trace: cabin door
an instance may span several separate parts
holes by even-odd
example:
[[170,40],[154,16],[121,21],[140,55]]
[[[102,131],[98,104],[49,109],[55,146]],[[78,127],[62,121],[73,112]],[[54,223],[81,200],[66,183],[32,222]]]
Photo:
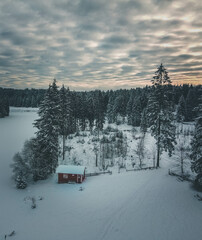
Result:
[[78,183],[82,183],[82,176],[81,175],[77,175],[77,181]]

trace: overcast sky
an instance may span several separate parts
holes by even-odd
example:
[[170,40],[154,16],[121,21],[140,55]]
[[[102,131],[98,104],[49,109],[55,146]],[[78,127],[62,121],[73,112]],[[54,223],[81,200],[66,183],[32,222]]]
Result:
[[25,88],[47,88],[49,84],[55,77],[58,81],[59,85],[64,84],[76,90],[134,88],[149,85],[158,65],[162,62],[166,68],[173,83],[178,84],[187,83],[202,84],[202,0],[84,0],[0,0],[0,87]]

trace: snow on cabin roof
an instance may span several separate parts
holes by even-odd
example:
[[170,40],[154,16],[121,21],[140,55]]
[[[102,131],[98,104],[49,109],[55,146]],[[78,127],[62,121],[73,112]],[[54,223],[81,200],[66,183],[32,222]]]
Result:
[[75,174],[82,174],[83,176],[85,168],[84,166],[68,165],[59,165],[56,170],[56,173],[60,173]]

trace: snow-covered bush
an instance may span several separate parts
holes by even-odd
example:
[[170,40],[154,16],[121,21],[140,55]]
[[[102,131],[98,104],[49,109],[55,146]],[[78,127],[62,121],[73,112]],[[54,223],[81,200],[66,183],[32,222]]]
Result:
[[93,137],[92,140],[92,142],[98,142],[99,140],[99,138],[97,137]]
[[73,139],[73,135],[71,133],[68,137],[68,139],[71,139],[69,140]]
[[27,186],[27,182],[24,176],[18,175],[17,176],[15,179],[16,187],[19,189],[25,189]]
[[28,176],[30,172],[30,167],[26,159],[22,157],[22,154],[18,153],[16,153],[13,158],[13,164],[11,164],[11,168],[13,169],[13,177],[15,181],[17,189],[23,189],[27,187],[27,182]]
[[79,131],[77,131],[74,136],[76,137],[81,136]]
[[76,142],[79,143],[84,144],[85,142],[85,140],[84,139],[80,139]]

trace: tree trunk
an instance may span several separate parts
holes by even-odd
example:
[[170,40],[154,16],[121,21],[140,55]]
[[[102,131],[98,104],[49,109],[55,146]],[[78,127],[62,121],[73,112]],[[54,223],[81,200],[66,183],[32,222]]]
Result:
[[160,129],[161,125],[160,117],[159,115],[158,124],[158,133],[157,148],[157,163],[156,167],[158,168],[160,165],[160,141],[161,127]]
[[157,169],[160,165],[159,163],[160,161],[160,149],[159,142],[158,140],[157,147],[157,162],[156,167]]
[[98,165],[98,153],[96,151],[96,168]]
[[63,161],[65,158],[65,136],[63,134],[63,151],[62,156],[63,154]]
[[[181,153],[181,173],[183,176],[184,172],[183,163],[183,159],[182,152]],[[181,151],[182,151],[182,150],[181,149]]]

